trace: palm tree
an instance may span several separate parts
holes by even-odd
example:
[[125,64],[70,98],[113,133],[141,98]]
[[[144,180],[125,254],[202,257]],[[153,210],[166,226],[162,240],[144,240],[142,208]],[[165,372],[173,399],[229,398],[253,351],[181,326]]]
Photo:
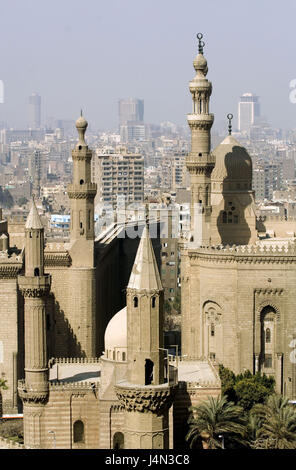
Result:
[[296,409],[289,403],[289,399],[280,395],[270,395],[265,404],[258,404],[253,407],[251,411],[251,415],[256,417],[260,422],[260,426],[253,444],[254,447],[260,447],[280,449],[296,449]]
[[185,439],[189,442],[190,448],[195,448],[201,445],[205,449],[215,449],[222,448],[222,439],[231,444],[235,443],[246,444],[245,435],[246,437],[246,421],[243,415],[243,409],[232,402],[228,402],[226,396],[209,397],[208,400],[195,407],[191,407],[192,414],[188,422],[189,426],[189,430]]

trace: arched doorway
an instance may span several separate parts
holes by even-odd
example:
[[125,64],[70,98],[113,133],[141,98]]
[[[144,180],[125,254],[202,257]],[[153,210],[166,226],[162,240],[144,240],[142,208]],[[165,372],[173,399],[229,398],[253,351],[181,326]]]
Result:
[[124,449],[124,437],[123,433],[119,432],[116,432],[113,437],[113,449],[116,450]]
[[74,422],[73,429],[74,439],[74,443],[83,443],[85,442],[84,427],[84,423],[80,420],[78,420]]

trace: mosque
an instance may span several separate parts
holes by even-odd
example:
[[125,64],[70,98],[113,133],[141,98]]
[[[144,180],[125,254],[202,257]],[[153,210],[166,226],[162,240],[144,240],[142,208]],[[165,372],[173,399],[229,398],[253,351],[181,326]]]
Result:
[[[0,223],[2,250],[0,254],[0,313],[3,320],[0,326],[0,372],[8,381],[9,389],[2,392],[2,407],[13,411],[19,408],[19,395],[23,406],[25,448],[146,449],[186,448],[185,438],[189,408],[210,396],[218,396],[222,391],[217,369],[221,363],[236,373],[248,369],[254,372],[259,370],[275,377],[277,390],[295,399],[295,372],[290,345],[296,336],[294,305],[294,293],[296,282],[296,256],[295,233],[291,234],[291,224],[285,229],[287,222],[256,218],[252,185],[252,160],[248,153],[232,135],[230,124],[229,135],[211,152],[211,128],[215,117],[208,112],[212,86],[206,77],[208,69],[204,55],[202,37],[199,35],[199,52],[194,61],[196,75],[189,85],[193,100],[193,109],[188,119],[192,137],[191,150],[186,162],[191,179],[191,231],[188,239],[180,238],[181,264],[182,355],[171,357],[163,344],[163,288],[159,273],[159,239],[150,239],[150,220],[139,222],[140,240],[132,240],[120,235],[126,228],[117,223],[95,239],[94,232],[94,201],[96,186],[91,180],[91,165],[92,153],[85,140],[87,123],[82,115],[76,122],[79,138],[73,153],[73,181],[67,189],[71,204],[70,242],[59,244],[44,241],[44,229],[34,201],[26,222],[24,251],[9,247],[9,229],[5,220]],[[275,223],[285,236],[270,238],[267,234]]]

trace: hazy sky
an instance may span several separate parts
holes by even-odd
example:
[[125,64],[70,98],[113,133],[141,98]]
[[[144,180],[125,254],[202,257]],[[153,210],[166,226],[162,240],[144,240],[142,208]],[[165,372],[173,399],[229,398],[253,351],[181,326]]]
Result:
[[238,98],[242,93],[250,91],[260,96],[262,113],[269,118],[272,125],[285,128],[296,128],[296,105],[289,102],[289,82],[296,77],[296,4],[295,0],[177,0],[8,0],[0,0],[0,79],[5,83],[5,103],[0,105],[0,120],[6,120],[12,126],[25,127],[28,120],[28,95],[37,91],[42,97],[42,119],[50,116],[67,119],[77,119],[81,108],[94,129],[116,128],[118,116],[117,102],[119,98],[136,97],[145,99],[145,121],[157,123],[168,120],[181,124],[186,123],[186,114],[191,111],[191,98],[187,84],[194,76],[192,61],[197,52],[196,33],[202,32],[206,43],[205,52],[209,68],[208,78],[213,82],[211,109],[217,122],[225,119],[225,129],[227,129],[226,114],[231,111],[236,117]]

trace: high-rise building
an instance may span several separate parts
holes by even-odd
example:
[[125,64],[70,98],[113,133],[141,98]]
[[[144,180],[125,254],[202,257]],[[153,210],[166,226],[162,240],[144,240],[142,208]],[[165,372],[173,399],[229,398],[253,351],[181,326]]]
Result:
[[92,170],[93,174],[92,179],[98,184],[98,192],[96,202],[105,205],[111,205],[115,206],[120,198],[124,196],[127,203],[135,202],[142,203],[144,199],[144,159],[142,155],[138,154],[128,154],[125,149],[121,152],[112,154],[100,154],[96,156],[93,163]]
[[41,96],[36,93],[33,93],[29,98],[29,128],[32,129],[39,129],[41,125]]
[[259,97],[250,93],[244,93],[240,98],[238,106],[238,127],[239,131],[249,133],[252,125],[255,124],[257,119],[260,115],[260,108]]
[[119,126],[125,124],[129,121],[140,122],[144,122],[144,100],[132,98],[127,99],[123,99],[119,100]]
[[144,100],[132,98],[126,99],[119,100],[119,130],[121,137],[121,142],[129,142],[135,140],[141,140],[145,139],[146,133],[144,122]]

